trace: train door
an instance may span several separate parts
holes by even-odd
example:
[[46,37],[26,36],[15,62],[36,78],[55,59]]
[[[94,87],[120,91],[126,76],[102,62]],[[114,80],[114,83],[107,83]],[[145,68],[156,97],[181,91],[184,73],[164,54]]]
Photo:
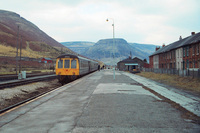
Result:
[[89,73],[91,70],[91,62],[89,60],[88,63]]

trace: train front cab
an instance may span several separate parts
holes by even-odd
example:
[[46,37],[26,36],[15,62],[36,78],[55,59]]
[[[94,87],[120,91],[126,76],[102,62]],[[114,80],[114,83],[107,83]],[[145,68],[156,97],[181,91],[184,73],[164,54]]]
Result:
[[79,75],[79,62],[77,58],[57,58],[56,65],[56,74],[58,77],[59,82],[63,84],[68,82],[69,81],[75,80]]

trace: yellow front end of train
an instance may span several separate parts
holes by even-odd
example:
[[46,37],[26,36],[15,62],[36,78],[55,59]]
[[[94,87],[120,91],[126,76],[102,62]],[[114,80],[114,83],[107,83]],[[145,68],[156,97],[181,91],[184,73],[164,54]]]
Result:
[[70,80],[75,80],[79,75],[79,62],[77,58],[64,57],[62,58],[57,58],[56,63],[56,75],[58,75],[59,82],[64,83]]

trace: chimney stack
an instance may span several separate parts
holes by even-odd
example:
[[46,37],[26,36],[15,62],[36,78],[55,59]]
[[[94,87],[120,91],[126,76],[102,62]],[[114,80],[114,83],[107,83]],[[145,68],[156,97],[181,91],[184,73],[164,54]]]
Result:
[[156,51],[160,49],[160,47],[156,47],[155,51],[156,49]]
[[165,47],[165,44],[163,43],[162,47]]
[[195,35],[195,32],[191,32],[191,35]]

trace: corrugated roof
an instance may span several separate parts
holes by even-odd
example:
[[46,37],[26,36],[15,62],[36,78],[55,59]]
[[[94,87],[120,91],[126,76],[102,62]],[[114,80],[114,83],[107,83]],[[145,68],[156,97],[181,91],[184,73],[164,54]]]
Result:
[[132,63],[133,61],[133,60],[128,58],[126,59],[125,59],[117,63]]
[[137,59],[141,61],[142,61],[142,60],[136,57],[132,59],[128,58],[123,60],[117,63],[136,63],[137,61]]
[[150,56],[162,53],[169,51],[173,49],[175,49],[188,45],[200,42],[200,32],[195,34],[180,40],[170,44],[164,47],[163,47],[156,51],[151,55]]
[[50,58],[46,58],[46,57],[43,59],[48,60],[53,60]]

